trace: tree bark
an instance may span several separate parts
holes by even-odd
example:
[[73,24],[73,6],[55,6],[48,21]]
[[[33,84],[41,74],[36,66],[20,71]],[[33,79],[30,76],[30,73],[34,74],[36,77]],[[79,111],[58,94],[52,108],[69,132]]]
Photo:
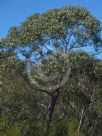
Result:
[[85,116],[85,108],[83,108],[81,112],[81,116],[78,127],[78,133],[79,133],[81,129],[84,122]]
[[48,109],[46,121],[47,126],[49,127],[52,120],[52,116],[56,105],[57,99],[58,101],[59,92],[58,92],[54,95],[52,95],[51,99],[51,103]]
[[56,104],[59,96],[59,91],[60,90],[56,91],[56,93],[51,96],[51,104],[50,104],[47,112],[46,121],[46,127],[45,136],[49,136],[48,135],[49,128],[52,120],[52,118]]

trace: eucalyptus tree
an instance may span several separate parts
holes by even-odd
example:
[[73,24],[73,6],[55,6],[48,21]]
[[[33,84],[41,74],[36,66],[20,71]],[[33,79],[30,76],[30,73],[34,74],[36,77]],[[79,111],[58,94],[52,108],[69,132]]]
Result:
[[[100,112],[101,114],[101,107],[102,103],[101,98],[102,97],[101,94],[102,88],[100,83],[102,82],[102,78],[100,78],[102,74],[102,68],[101,70],[102,61],[100,60],[98,60],[90,55],[84,52],[75,52],[70,54],[70,62],[72,65],[72,66],[70,74],[70,79],[64,87],[64,91],[61,98],[63,103],[64,107],[65,114],[74,116],[78,119],[78,123],[79,122],[77,127],[79,132],[86,128],[87,128],[85,132],[87,133],[86,135],[88,135],[88,131],[89,127],[94,124],[94,121],[96,120],[95,116],[92,120],[91,118],[93,113],[93,117],[95,114],[97,118],[97,120],[101,117]],[[95,110],[95,107],[100,107],[100,109],[99,111]],[[97,75],[98,73],[98,77]]]
[[[102,46],[101,33],[101,27],[100,23],[95,17],[91,15],[91,13],[84,8],[71,6],[69,7],[65,7],[60,9],[56,9],[50,10],[42,14],[35,14],[27,18],[19,27],[15,26],[10,29],[6,38],[5,39],[5,44],[10,46],[8,47],[12,49],[12,50],[14,54],[18,55],[20,60],[22,57],[26,60],[30,59],[33,67],[36,64],[40,66],[44,61],[45,63],[45,59],[49,59],[49,55],[57,54],[56,52],[60,51],[64,53],[64,55],[65,55],[70,52],[77,49],[83,49],[83,47],[88,47],[86,46],[94,47],[95,50],[100,50]],[[38,86],[33,85],[30,81],[29,78],[29,73],[28,76],[23,75],[27,72],[25,72],[24,71],[22,75],[27,82],[30,86],[31,87],[46,94],[51,97],[51,101],[47,109],[47,113],[46,118],[47,126],[49,127],[51,122],[53,113],[58,99],[64,85],[60,86],[60,84],[61,78],[57,79],[56,83],[54,79],[56,86],[55,88],[50,88],[52,84],[52,83],[46,87],[46,85],[47,79],[45,83],[39,82],[38,81]],[[61,73],[60,71],[58,77],[64,76],[62,71],[64,67],[62,67]],[[44,88],[42,87],[38,88],[41,84],[45,84]],[[60,65],[57,65],[57,69],[58,67]],[[58,56],[55,58],[59,58]],[[69,69],[65,70],[68,71]],[[60,62],[59,59],[58,62]]]

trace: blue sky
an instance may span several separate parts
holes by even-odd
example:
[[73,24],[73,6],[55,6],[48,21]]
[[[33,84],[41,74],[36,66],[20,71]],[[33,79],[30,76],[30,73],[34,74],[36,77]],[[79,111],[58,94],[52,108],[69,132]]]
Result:
[[47,11],[49,9],[55,8],[59,8],[65,6],[74,5],[78,5],[84,7],[85,7],[89,10],[90,10],[93,15],[97,17],[101,22],[102,20],[102,0],[0,0],[0,37],[5,37],[10,27],[17,25],[17,26],[27,18],[25,17],[27,17],[37,12],[37,13],[41,13]]

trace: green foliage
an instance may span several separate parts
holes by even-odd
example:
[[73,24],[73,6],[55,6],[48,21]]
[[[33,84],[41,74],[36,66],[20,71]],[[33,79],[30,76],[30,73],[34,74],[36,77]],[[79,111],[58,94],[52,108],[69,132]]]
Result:
[[[35,14],[29,18],[18,27],[13,27],[10,29],[6,38],[0,41],[1,69],[2,90],[0,90],[0,136],[43,136],[44,130],[46,129],[45,126],[46,114],[48,113],[50,100],[51,96],[56,94],[56,89],[55,92],[52,89],[50,94],[42,91],[33,87],[28,80],[28,76],[26,72],[26,59],[33,57],[32,62],[33,62],[31,72],[32,76],[37,76],[38,81],[39,79],[36,69],[37,67],[41,67],[45,75],[49,77],[58,71],[60,74],[57,79],[58,80],[53,80],[54,84],[59,83],[62,77],[62,75],[66,76],[63,70],[65,66],[65,59],[60,59],[61,54],[57,54],[56,59],[59,60],[58,66],[49,56],[52,55],[54,58],[55,52],[64,52],[67,56],[69,60],[71,65],[71,69],[70,73],[69,78],[65,84],[59,88],[59,95],[55,110],[54,111],[53,118],[55,122],[52,119],[51,125],[48,131],[48,136],[85,136],[89,135],[93,136],[97,135],[100,136],[102,129],[101,130],[102,122],[102,88],[102,61],[85,52],[75,50],[91,45],[98,50],[102,48],[101,29],[100,22],[96,18],[92,16],[90,12],[83,8],[77,6],[73,7],[71,6],[58,9],[49,10],[45,13],[41,14]],[[20,55],[24,57],[23,62],[20,57]],[[80,126],[80,130],[78,131],[79,126]],[[65,116],[60,116],[63,114]],[[37,65],[35,66],[35,62]],[[48,84],[52,84],[52,82]]]
[[20,128],[15,125],[9,129],[6,133],[8,133],[5,135],[10,136],[21,136],[21,132]]
[[69,136],[83,136],[85,135],[80,132],[79,134],[77,131],[78,127],[77,129],[78,125],[78,120],[75,118],[70,118],[68,121],[68,128]]
[[56,126],[55,132],[55,136],[60,136],[58,135],[64,136],[68,136],[69,135],[68,128],[68,120],[69,119],[65,118],[63,119],[57,123],[56,122],[55,128]]
[[8,120],[7,116],[2,116],[4,117],[0,117],[0,129],[1,131],[5,131],[7,128],[8,124]]
[[18,124],[16,124],[12,126],[9,125],[10,123],[8,118],[7,115],[5,116],[0,117],[0,136],[21,136],[21,129]]
[[64,117],[64,118],[60,120],[54,124],[53,123],[49,131],[49,136],[83,136],[85,135],[80,132],[79,134],[77,131],[78,124],[78,120],[76,118],[72,117],[68,118],[69,117]]
[[[56,9],[50,10],[43,14],[35,14],[27,18],[25,22],[22,23],[20,27],[12,27],[9,31],[6,40],[7,44],[10,44],[9,48],[18,49],[20,49],[20,53],[24,56],[31,56],[33,52],[36,52],[43,55],[47,53],[51,53],[50,49],[54,50],[58,50],[58,49],[62,51],[67,52],[76,48],[77,49],[81,47],[83,47],[91,45],[97,49],[101,47],[102,47],[101,32],[101,26],[99,21],[93,16],[91,14],[87,9],[76,6],[75,7],[71,6],[69,7],[65,7],[60,9]],[[22,47],[20,48],[17,47]]]

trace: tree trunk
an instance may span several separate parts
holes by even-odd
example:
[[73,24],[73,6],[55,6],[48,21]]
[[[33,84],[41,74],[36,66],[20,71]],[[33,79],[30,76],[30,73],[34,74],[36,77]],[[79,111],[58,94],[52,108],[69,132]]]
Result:
[[48,134],[49,128],[51,123],[54,110],[58,99],[59,93],[59,91],[57,91],[56,94],[52,95],[51,98],[51,103],[48,109],[48,110],[46,118],[46,129],[45,136],[47,135],[48,136]]
[[51,103],[48,110],[46,124],[47,122],[47,126],[51,126],[50,125],[52,118],[53,113],[55,108],[58,97],[58,95],[54,95],[53,97],[52,95],[51,102]]
[[78,133],[79,133],[81,129],[84,122],[85,116],[85,109],[83,108],[81,112],[81,116],[78,127]]

